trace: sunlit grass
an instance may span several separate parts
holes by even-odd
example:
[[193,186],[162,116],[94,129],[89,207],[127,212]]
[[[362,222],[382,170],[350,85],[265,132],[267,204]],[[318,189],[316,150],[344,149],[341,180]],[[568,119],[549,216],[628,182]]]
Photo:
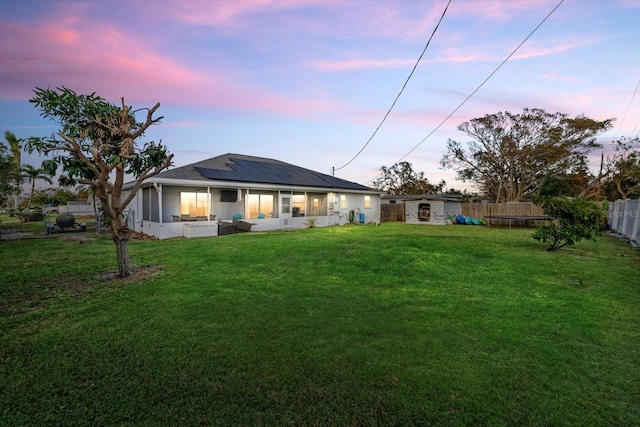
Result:
[[639,252],[607,236],[550,254],[530,237],[531,230],[457,226],[437,227],[385,224],[377,226],[346,226],[286,232],[252,233],[211,238],[131,242],[132,261],[141,269],[155,267],[151,274],[124,281],[105,281],[100,275],[116,270],[114,245],[106,236],[80,243],[57,239],[2,242],[2,334],[0,357],[2,418],[12,425],[52,423],[163,425],[169,424],[296,425],[442,424],[451,425],[638,425],[640,421],[640,321]]

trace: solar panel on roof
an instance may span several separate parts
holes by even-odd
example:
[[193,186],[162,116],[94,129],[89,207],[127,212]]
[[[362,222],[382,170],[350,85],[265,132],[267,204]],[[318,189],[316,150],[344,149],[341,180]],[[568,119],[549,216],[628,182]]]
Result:
[[282,163],[264,162],[234,158],[230,158],[234,163],[229,162],[225,165],[233,170],[227,170],[196,167],[195,169],[205,178],[216,180],[288,185],[361,190],[371,190],[371,188],[352,182],[288,164]]

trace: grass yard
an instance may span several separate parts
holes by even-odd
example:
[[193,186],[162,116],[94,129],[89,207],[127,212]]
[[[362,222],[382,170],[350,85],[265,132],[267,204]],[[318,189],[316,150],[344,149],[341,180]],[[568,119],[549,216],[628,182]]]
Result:
[[413,425],[640,425],[640,252],[607,235],[551,254],[530,237],[531,229],[459,226],[434,227],[384,223],[380,226],[345,226],[287,232],[251,233],[210,238],[130,242],[131,258],[143,273],[127,280],[108,280],[107,273],[116,271],[114,246],[108,236],[85,235],[94,239],[83,243],[68,241],[62,233],[54,238],[0,242],[1,293],[0,298],[0,424],[5,425]]

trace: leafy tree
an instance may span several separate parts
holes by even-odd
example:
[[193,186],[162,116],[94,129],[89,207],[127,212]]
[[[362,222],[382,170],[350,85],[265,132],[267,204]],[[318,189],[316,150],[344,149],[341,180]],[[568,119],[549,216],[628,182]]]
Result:
[[36,190],[33,196],[33,203],[37,206],[41,206],[48,205],[57,206],[67,204],[67,202],[77,200],[77,196],[71,190],[62,188],[49,188],[40,191]]
[[604,177],[602,181],[602,191],[607,199],[614,200],[619,199],[636,198],[640,197],[640,140],[636,138],[631,140],[626,139],[622,139],[616,142],[614,154],[610,156],[605,160],[604,171]]
[[443,156],[441,163],[444,167],[456,170],[460,180],[474,182],[484,194],[496,200],[496,202],[517,201],[534,196],[545,176],[566,176],[572,169],[573,165],[586,164],[586,157],[588,153],[599,146],[594,138],[611,127],[612,119],[597,121],[584,116],[570,118],[561,113],[550,114],[541,109],[524,109],[521,114],[513,114],[509,112],[500,112],[462,123],[458,129],[473,138],[464,150],[462,143],[452,140],[448,140],[448,152]]
[[593,239],[596,233],[602,228],[607,218],[607,213],[601,206],[583,197],[579,198],[549,197],[537,197],[534,202],[542,207],[546,215],[554,219],[547,224],[538,226],[532,236],[536,240],[549,245],[547,251],[554,251],[565,246],[574,244],[583,239]]
[[[12,154],[12,158],[15,165],[19,170],[21,167],[21,161],[22,143],[24,140],[16,137],[14,133],[10,131],[6,131],[4,135]],[[21,190],[21,184],[20,177],[16,175],[15,182],[15,186],[17,191],[14,195],[14,208],[18,206],[18,203]]]
[[460,196],[461,201],[464,203],[469,203],[473,202],[474,198],[478,197],[479,195],[474,193],[470,193],[466,190],[468,189],[460,190],[454,188],[450,188],[445,191],[444,190],[444,194],[455,195]]
[[443,180],[439,184],[435,185],[429,183],[423,172],[415,172],[410,162],[399,162],[390,167],[382,166],[380,170],[382,174],[382,176],[374,180],[372,184],[375,188],[379,189],[389,195],[429,194],[441,192],[446,184]]
[[[62,166],[61,184],[69,185],[82,184],[95,186],[103,211],[110,221],[113,239],[116,249],[118,268],[120,277],[130,276],[134,270],[128,252],[129,229],[124,217],[125,210],[144,181],[170,166],[173,157],[162,143],[148,142],[140,148],[138,141],[149,127],[160,122],[162,117],[153,118],[160,105],[156,104],[151,108],[133,110],[121,97],[121,105],[111,104],[94,93],[87,95],[78,94],[64,86],[56,90],[36,88],[30,102],[41,111],[41,115],[57,123],[62,129],[50,137],[29,137],[27,147],[30,152],[34,150],[52,157],[48,164],[52,166]],[[123,189],[127,173],[135,178],[131,191],[124,196]],[[146,114],[141,122],[136,118],[136,114],[144,110]]]
[[91,197],[93,209],[94,209],[94,215],[98,218],[98,205],[96,200],[98,191],[98,187],[94,182],[93,184],[85,185],[80,187],[77,194],[79,198],[83,198],[88,200],[90,196]]
[[32,202],[35,190],[35,183],[39,180],[43,180],[51,184],[54,182],[51,180],[52,174],[44,168],[36,168],[31,165],[26,164],[22,166],[21,173],[21,179],[28,181],[31,185],[31,190],[28,201],[27,205],[27,209],[30,209],[32,205]]
[[539,188],[538,196],[543,196],[550,197],[565,196],[571,196],[572,189],[570,184],[565,177],[560,177],[552,175],[548,175],[543,178]]
[[20,180],[19,170],[13,158],[9,153],[8,147],[4,143],[0,142],[0,205],[3,206],[10,201],[11,197],[18,193]]

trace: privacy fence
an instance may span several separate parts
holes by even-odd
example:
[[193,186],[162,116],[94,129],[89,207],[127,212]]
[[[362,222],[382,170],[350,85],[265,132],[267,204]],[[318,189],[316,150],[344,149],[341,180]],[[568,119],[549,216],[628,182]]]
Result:
[[629,199],[625,200],[619,200],[610,204],[608,213],[609,217],[609,222],[611,229],[636,242],[640,242],[640,199]]
[[405,222],[405,207],[404,203],[398,203],[396,204],[381,204],[381,222],[387,222],[389,221],[394,222]]
[[492,219],[491,224],[496,225],[530,226],[530,220],[526,219],[519,219],[515,217],[529,217],[544,216],[544,212],[542,208],[530,202],[509,202],[505,203],[462,203],[462,215],[480,219],[491,216],[509,216],[513,219]]
[[[609,222],[611,229],[636,242],[640,242],[640,199],[628,199],[626,200],[619,200],[610,204],[608,212]],[[543,216],[544,212],[542,208],[530,202],[511,202],[507,203],[462,203],[461,210],[462,215],[481,219],[488,216],[520,216],[524,217]],[[389,205],[381,205],[381,221],[404,221],[404,203]],[[513,225],[528,226],[529,222],[523,219],[521,224],[516,219]],[[501,220],[493,219],[492,224],[499,225]],[[507,220],[503,220],[505,226]]]
[[[461,215],[482,219],[487,216],[493,216],[498,215],[515,217],[519,216],[523,217],[542,216],[544,215],[543,209],[530,202],[511,202],[507,203],[461,203]],[[405,222],[405,206],[403,202],[396,204],[381,204],[381,222],[390,221]],[[529,220],[511,220],[511,225],[520,225],[525,226],[529,225]],[[493,225],[501,225],[503,221],[506,226],[509,220],[495,219],[491,221]]]

